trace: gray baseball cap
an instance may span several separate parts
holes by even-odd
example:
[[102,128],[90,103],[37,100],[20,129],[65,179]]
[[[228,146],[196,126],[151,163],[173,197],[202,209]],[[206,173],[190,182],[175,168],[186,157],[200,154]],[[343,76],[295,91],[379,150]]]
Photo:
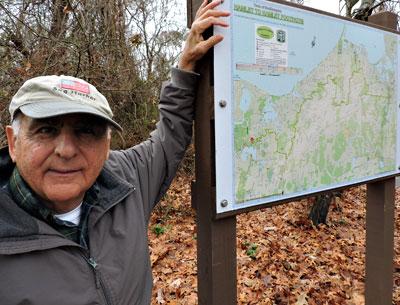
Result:
[[75,113],[85,113],[94,115],[102,118],[109,122],[118,130],[122,131],[122,127],[112,119],[113,114],[107,100],[94,86],[83,80],[75,77],[61,75],[61,76],[52,75],[50,76],[41,76],[30,79],[25,82],[13,97],[9,106],[9,110],[12,120],[18,109],[27,116],[37,119]]

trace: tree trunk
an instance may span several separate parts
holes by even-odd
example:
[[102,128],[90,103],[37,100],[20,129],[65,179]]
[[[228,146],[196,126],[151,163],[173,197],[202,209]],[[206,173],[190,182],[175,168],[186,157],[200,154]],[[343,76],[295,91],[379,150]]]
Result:
[[52,20],[50,30],[50,35],[54,38],[60,39],[64,37],[66,29],[66,15],[64,12],[64,8],[68,5],[68,1],[66,0],[53,0],[52,3]]
[[327,217],[330,205],[332,201],[332,200],[335,196],[333,192],[330,193],[316,196],[316,200],[311,209],[309,214],[309,218],[313,223],[316,226],[320,224],[326,224]]

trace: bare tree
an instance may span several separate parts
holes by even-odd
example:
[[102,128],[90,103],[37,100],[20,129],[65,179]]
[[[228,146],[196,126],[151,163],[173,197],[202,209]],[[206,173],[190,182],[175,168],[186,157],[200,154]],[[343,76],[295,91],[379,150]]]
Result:
[[176,20],[181,12],[177,11],[178,3],[176,0],[169,1],[167,0],[160,0],[152,2],[144,0],[139,0],[131,3],[127,11],[129,15],[131,27],[131,42],[134,47],[133,51],[135,55],[143,64],[140,69],[142,78],[150,80],[166,79],[165,78],[169,70],[169,66],[175,64],[182,44],[185,31]]
[[[400,11],[400,0],[360,0],[362,1],[356,0],[339,0],[339,5],[341,14],[345,15],[345,16],[357,19],[363,20],[367,20],[370,15],[377,12],[382,11],[386,11],[393,12],[399,15]],[[358,7],[357,6],[358,3],[360,3]]]
[[[182,42],[184,30],[175,21],[173,12],[174,2],[135,0],[37,0],[33,1],[11,0],[2,0],[0,4],[0,101],[1,127],[8,123],[7,107],[9,100],[24,80],[35,76],[47,74],[63,74],[72,75],[88,80],[99,88],[107,97],[115,112],[117,119],[124,126],[126,142],[129,145],[147,136],[157,118],[157,105],[156,100],[161,82],[168,77],[169,67],[175,63]],[[5,144],[3,132],[0,134],[0,145]]]

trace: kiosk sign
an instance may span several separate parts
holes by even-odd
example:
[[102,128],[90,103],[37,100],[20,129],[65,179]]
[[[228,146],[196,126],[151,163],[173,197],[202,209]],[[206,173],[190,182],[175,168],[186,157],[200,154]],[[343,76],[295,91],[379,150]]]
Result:
[[398,174],[400,162],[399,155],[399,36],[395,33],[329,14],[280,2],[261,0],[232,0],[223,2],[221,9],[232,11],[228,29],[214,29],[226,37],[215,49],[214,63],[215,83],[216,183],[217,210],[218,214],[314,194],[319,192],[362,183]]

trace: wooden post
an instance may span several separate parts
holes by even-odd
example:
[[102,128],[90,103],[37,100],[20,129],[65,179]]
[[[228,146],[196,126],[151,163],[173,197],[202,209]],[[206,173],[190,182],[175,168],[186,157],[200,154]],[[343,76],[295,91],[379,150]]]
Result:
[[371,183],[367,185],[367,190],[366,243],[366,282],[365,289],[366,305],[391,305],[393,293],[393,277],[394,239],[394,197],[395,177],[381,182]]
[[[211,51],[198,64],[197,70],[201,75],[196,102],[195,127],[195,146],[196,152],[195,165],[196,179],[192,186],[192,205],[197,209],[197,259],[198,281],[198,305],[234,305],[237,301],[236,238],[236,216],[218,220],[214,219],[216,197],[215,192],[215,174],[213,105],[214,101],[213,90],[213,57]],[[196,11],[202,2],[201,0],[188,0],[188,20],[192,22]]]
[[[366,305],[391,305],[393,296],[393,282],[394,236],[394,224],[395,178],[391,178],[383,181],[367,184],[367,204],[366,227],[366,269],[365,292]],[[393,29],[397,29],[397,15],[393,13],[384,12],[369,17],[367,21],[379,25]]]

